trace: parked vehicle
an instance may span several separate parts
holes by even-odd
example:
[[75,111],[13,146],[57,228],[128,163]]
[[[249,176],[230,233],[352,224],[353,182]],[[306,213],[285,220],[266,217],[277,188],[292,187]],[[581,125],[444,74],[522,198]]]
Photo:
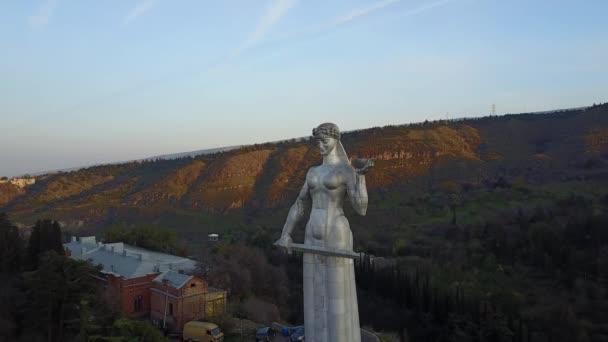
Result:
[[290,338],[292,342],[298,342],[305,341],[305,335],[304,326],[301,326],[293,328]]
[[267,342],[271,341],[275,337],[276,333],[272,328],[268,327],[264,327],[256,330],[256,342],[258,342],[262,341]]
[[185,324],[183,330],[182,340],[189,342],[223,342],[224,338],[224,335],[216,324],[208,322],[190,321]]

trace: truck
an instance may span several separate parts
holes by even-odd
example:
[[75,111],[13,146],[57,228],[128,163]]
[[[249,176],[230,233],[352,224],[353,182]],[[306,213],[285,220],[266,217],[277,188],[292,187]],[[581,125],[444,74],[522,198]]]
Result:
[[193,342],[223,342],[224,338],[224,335],[216,324],[208,322],[190,321],[184,325],[182,337],[182,341]]

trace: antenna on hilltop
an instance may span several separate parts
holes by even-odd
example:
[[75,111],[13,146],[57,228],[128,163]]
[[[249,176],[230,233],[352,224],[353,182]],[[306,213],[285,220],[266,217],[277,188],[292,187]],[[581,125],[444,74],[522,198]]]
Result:
[[495,116],[496,114],[496,106],[493,102],[492,107],[492,116]]

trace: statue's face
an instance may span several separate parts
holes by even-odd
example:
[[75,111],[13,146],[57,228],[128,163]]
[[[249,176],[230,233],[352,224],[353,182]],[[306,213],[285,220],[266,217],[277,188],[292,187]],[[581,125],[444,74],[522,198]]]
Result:
[[337,144],[337,139],[329,137],[325,137],[318,139],[319,144],[320,152],[322,156],[326,156],[333,151]]

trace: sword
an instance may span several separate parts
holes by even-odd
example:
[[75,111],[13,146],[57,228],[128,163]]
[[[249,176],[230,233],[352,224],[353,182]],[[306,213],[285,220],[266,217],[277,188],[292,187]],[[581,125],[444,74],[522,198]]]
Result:
[[345,258],[356,259],[360,257],[359,254],[351,250],[333,248],[303,244],[295,243],[291,243],[287,249],[288,251],[293,250],[302,252],[306,253],[317,254],[327,256],[341,257]]

